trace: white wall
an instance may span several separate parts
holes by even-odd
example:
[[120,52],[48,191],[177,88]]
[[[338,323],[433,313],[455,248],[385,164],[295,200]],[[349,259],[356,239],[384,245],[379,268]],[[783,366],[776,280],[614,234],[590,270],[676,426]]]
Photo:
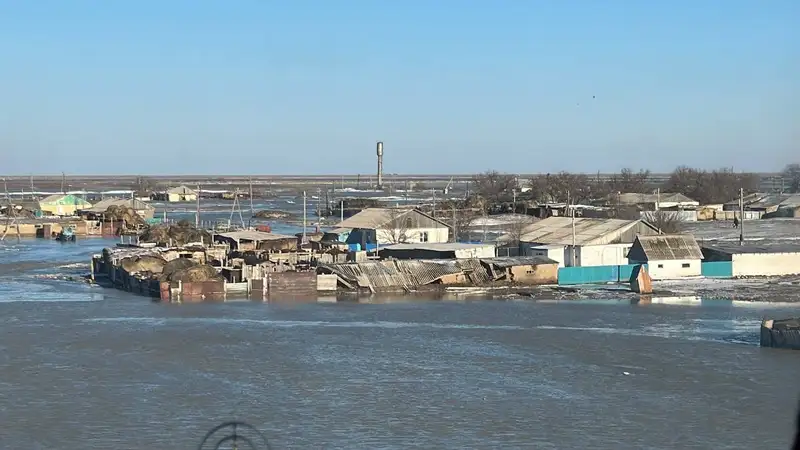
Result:
[[460,249],[456,250],[455,255],[456,259],[481,258],[492,258],[496,256],[496,250],[494,245],[487,245],[483,246],[476,246],[468,248]]
[[630,243],[626,244],[613,244],[585,246],[578,246],[576,249],[576,257],[577,265],[582,266],[622,265],[628,264],[627,254],[633,244]]
[[[686,277],[690,277],[701,276],[701,260],[678,260],[648,261],[648,272],[652,279],[656,280],[675,279]],[[684,264],[688,264],[690,267],[683,267]]]
[[763,253],[761,254],[736,254],[732,255],[733,276],[774,276],[800,274],[800,253]]
[[379,245],[384,245],[396,243],[400,233],[405,233],[405,238],[402,243],[421,243],[422,233],[427,232],[428,236],[427,243],[447,243],[449,240],[449,228],[444,227],[440,228],[419,228],[405,229],[397,231],[386,229],[375,230]]
[[558,262],[560,267],[565,267],[565,263],[568,259],[566,248],[562,246],[533,246],[528,243],[521,243],[521,256],[542,256],[547,257]]

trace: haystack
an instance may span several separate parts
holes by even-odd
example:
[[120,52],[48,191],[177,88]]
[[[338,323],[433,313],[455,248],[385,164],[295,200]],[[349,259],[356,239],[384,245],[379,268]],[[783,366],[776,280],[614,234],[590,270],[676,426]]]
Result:
[[199,230],[186,221],[181,221],[177,224],[171,225],[165,225],[161,224],[148,227],[140,237],[140,242],[151,243],[155,243],[158,245],[165,246],[169,245],[180,246],[195,242],[200,242],[211,243],[211,237],[209,233],[203,230]]
[[292,218],[294,215],[291,213],[285,211],[275,210],[262,210],[254,213],[253,218],[263,219],[270,220],[283,220]]
[[140,215],[136,213],[135,209],[131,207],[123,205],[111,205],[106,210],[104,214],[106,218],[109,218],[115,221],[122,221],[129,226],[134,226],[146,223]]
[[185,258],[179,258],[168,262],[165,264],[161,272],[162,276],[161,278],[165,281],[168,281],[170,276],[175,273],[198,265],[198,263],[193,260]]
[[183,269],[182,269],[171,274],[168,281],[195,282],[216,281],[223,280],[223,278],[214,267],[207,265],[198,265]]
[[166,263],[164,259],[158,256],[152,255],[142,255],[144,256],[129,257],[122,259],[120,262],[121,267],[129,273],[139,273],[144,272],[157,273],[161,273]]

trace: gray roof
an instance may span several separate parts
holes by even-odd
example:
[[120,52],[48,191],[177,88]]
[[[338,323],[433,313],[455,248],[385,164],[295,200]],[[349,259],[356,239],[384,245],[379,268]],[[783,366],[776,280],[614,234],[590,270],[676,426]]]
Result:
[[800,243],[795,243],[761,241],[757,242],[746,242],[741,246],[736,242],[716,242],[701,246],[705,249],[722,253],[731,254],[758,254],[781,253],[800,253]]
[[243,240],[257,242],[288,239],[296,240],[296,237],[292,236],[249,230],[240,230],[242,231],[237,231],[222,233],[218,233],[215,235],[234,240],[238,242]]
[[462,273],[462,268],[457,264],[457,260],[386,260],[355,263],[321,265],[319,267],[339,276],[350,283],[365,288],[369,288],[376,291],[400,288],[411,289],[432,283],[448,275]]
[[411,208],[367,208],[348,218],[336,225],[337,230],[339,228],[353,229],[357,228],[366,229],[375,229],[382,228],[401,218],[411,214],[417,214],[428,218],[438,223],[443,227],[448,227],[446,224],[423,213],[418,210]]
[[618,201],[623,204],[663,203],[670,203],[699,204],[699,203],[683,194],[679,193],[642,194],[638,193],[622,193],[617,196],[613,194],[610,198],[611,203]]
[[703,255],[701,250],[694,237],[688,234],[675,234],[671,235],[638,236],[629,253],[629,258],[636,261],[682,260],[688,260],[703,259]]
[[101,213],[106,211],[109,207],[114,206],[132,207],[137,210],[150,210],[155,208],[146,202],[136,199],[107,198],[96,203],[90,208],[82,210],[88,212]]
[[178,194],[187,195],[197,194],[197,192],[196,191],[185,186],[181,185],[181,186],[170,188],[166,190],[166,193]]
[[482,244],[460,243],[399,243],[385,246],[380,246],[381,250],[416,250],[439,251],[445,252],[450,251],[464,250],[489,247],[495,248],[495,244]]
[[[597,245],[613,242],[618,236],[644,222],[637,220],[605,219],[595,218],[575,218],[575,245]],[[572,225],[573,219],[569,217],[550,217],[523,228],[519,241],[549,245],[555,244],[566,245],[573,245],[573,230]]]

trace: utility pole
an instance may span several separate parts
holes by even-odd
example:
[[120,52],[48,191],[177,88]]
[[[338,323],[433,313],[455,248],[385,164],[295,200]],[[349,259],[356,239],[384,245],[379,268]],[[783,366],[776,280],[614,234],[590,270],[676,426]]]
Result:
[[255,213],[253,203],[253,194],[252,177],[250,177],[249,180],[249,188],[250,208],[250,216],[253,217]]
[[343,198],[340,202],[340,222],[343,222],[344,220],[344,202]]
[[572,235],[571,258],[571,264],[574,268],[576,265],[575,259],[576,255],[576,238],[575,215],[575,209],[571,208],[572,219],[571,220]]
[[433,206],[432,207],[432,216],[435,220],[436,216],[436,194],[435,189],[432,189]]
[[62,194],[66,194],[66,177],[64,172],[62,172],[61,189]]
[[303,245],[307,243],[306,227],[307,225],[307,203],[306,205],[307,195],[305,189],[303,192],[303,228],[301,244]]
[[200,187],[198,183],[197,187],[196,198],[196,213],[195,228],[199,229],[200,227]]
[[740,232],[739,241],[739,245],[742,246],[744,242],[743,227],[744,229],[744,207],[743,192],[743,188],[740,188],[740,227],[739,225]]
[[453,204],[452,209],[452,220],[453,238],[453,242],[456,243],[458,242],[458,232],[459,232],[458,228],[456,210],[455,204]]

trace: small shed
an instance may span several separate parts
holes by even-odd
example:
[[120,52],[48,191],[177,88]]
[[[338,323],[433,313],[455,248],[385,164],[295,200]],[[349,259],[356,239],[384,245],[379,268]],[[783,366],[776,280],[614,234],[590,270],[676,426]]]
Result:
[[177,187],[173,187],[168,189],[162,193],[158,193],[154,196],[156,200],[172,202],[192,202],[197,200],[199,194],[198,192],[183,185]]
[[495,244],[444,243],[420,243],[414,244],[402,243],[400,244],[394,244],[380,248],[379,254],[381,258],[408,259],[456,259],[479,258],[491,258],[495,257]]
[[732,276],[736,277],[747,276],[779,276],[800,274],[800,244],[784,242],[766,242],[740,244],[728,242],[720,242],[703,245],[702,252],[706,261],[715,262],[730,261],[732,266]]
[[280,252],[283,251],[297,251],[297,238],[293,236],[283,235],[250,230],[241,230],[217,234],[213,235],[216,242],[227,243],[232,250],[245,251],[252,251],[256,250]]
[[699,277],[702,273],[701,263],[704,258],[703,254],[694,237],[689,234],[673,234],[669,235],[637,236],[628,254],[629,264],[648,264],[648,271],[653,279],[673,279],[685,277]]
[[82,198],[72,194],[54,194],[39,200],[39,205],[43,215],[62,216],[71,216],[76,214],[80,210],[91,208],[92,204]]

